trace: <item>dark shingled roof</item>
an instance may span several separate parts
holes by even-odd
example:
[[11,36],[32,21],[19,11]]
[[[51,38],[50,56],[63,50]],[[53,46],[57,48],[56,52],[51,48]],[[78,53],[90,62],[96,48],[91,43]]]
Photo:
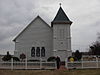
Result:
[[63,10],[62,7],[60,7],[56,16],[52,22],[54,23],[57,22],[55,23],[60,22],[71,22]]

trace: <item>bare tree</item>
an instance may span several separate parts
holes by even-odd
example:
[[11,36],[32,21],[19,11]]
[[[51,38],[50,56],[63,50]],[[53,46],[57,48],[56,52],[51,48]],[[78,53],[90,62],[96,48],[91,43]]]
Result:
[[89,48],[89,53],[93,55],[100,55],[100,33],[97,33],[98,37],[97,35],[97,41],[92,44]]

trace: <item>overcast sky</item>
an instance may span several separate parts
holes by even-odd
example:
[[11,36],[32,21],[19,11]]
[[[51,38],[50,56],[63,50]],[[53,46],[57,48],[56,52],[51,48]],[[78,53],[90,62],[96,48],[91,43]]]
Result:
[[14,48],[14,42],[12,41],[27,25],[38,15],[39,15],[50,25],[51,22],[54,18],[59,8],[59,3],[62,3],[62,7],[69,18],[73,23],[71,26],[72,45],[72,50],[74,51],[78,49],[78,50],[83,51],[87,51],[90,44],[97,40],[97,33],[100,32],[100,0],[0,0],[0,55],[8,50],[10,50],[13,54]]

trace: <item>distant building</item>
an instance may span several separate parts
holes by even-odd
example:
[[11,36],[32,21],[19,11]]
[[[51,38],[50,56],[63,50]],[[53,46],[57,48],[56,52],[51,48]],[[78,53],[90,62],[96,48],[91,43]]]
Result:
[[15,49],[14,56],[15,56],[19,57],[20,55],[20,54],[24,53],[26,56],[28,60],[37,59],[41,58],[46,60],[48,58],[52,56],[59,56],[61,58],[61,62],[62,61],[66,60],[64,59],[72,55],[71,46],[71,42],[70,27],[72,23],[67,16],[63,10],[61,6],[60,7],[57,13],[57,14],[54,19],[51,23],[51,26],[46,23],[40,16],[37,16],[23,31],[13,40],[15,43]]

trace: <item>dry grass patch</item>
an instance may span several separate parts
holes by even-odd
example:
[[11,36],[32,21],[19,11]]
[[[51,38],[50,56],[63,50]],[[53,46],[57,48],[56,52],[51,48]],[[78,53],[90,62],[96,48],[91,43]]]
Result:
[[0,75],[100,75],[100,69],[94,69],[88,70],[90,69],[86,70],[0,70]]

